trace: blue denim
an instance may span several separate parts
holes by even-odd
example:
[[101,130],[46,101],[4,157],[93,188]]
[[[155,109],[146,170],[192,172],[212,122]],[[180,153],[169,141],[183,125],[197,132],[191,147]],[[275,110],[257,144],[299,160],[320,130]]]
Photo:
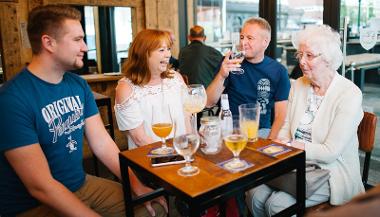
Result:
[[258,135],[260,138],[267,138],[269,136],[271,129],[269,128],[261,128],[260,130],[259,128]]
[[[281,191],[277,191],[264,184],[263,184],[246,192],[246,202],[248,207],[250,211],[254,217],[270,217],[296,203],[296,199],[291,195],[285,192]],[[313,195],[306,199],[305,203],[306,207],[310,207],[324,202],[328,201],[330,197],[330,187],[328,182],[327,182],[319,188]]]

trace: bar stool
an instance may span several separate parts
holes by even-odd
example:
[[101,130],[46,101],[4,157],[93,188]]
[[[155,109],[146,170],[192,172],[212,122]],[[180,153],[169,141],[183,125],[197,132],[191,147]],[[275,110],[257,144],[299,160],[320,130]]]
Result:
[[[93,93],[98,108],[103,107],[105,107],[107,110],[107,115],[108,123],[105,124],[105,127],[109,132],[112,139],[115,140],[114,130],[112,114],[111,97],[104,95],[101,94],[93,91],[92,93]],[[98,165],[98,161],[95,155],[93,155],[93,159],[95,175],[98,176],[99,176]]]

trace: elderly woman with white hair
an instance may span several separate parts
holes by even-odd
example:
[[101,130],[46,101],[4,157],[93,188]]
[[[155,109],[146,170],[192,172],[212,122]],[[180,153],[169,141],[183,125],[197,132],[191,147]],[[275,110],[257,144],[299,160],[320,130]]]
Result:
[[[338,74],[337,70],[341,65],[343,57],[340,47],[341,43],[339,34],[326,25],[319,26],[309,26],[296,34],[293,41],[297,49],[296,57],[299,61],[303,76],[293,83],[290,92],[286,120],[278,135],[278,140],[285,142],[294,147],[305,150],[307,161],[311,161],[324,169],[330,170],[330,178],[306,199],[306,208],[328,201],[333,205],[339,205],[348,201],[354,196],[365,190],[361,181],[358,147],[357,128],[363,116],[362,105],[362,94],[359,88],[349,80]],[[262,185],[247,192],[247,204],[255,217],[266,216],[271,216],[297,202],[293,196],[285,192],[272,188],[267,185]]]

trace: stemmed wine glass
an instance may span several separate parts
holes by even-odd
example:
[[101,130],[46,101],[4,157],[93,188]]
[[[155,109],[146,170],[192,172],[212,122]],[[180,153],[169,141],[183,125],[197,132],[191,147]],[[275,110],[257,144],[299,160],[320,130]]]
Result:
[[207,97],[206,91],[203,85],[201,84],[192,84],[187,86],[188,87],[184,92],[183,98],[184,100],[184,104],[183,104],[185,111],[186,111],[192,114],[191,121],[192,127],[194,131],[197,131],[197,113],[202,111],[206,105]]
[[172,154],[175,150],[171,147],[166,146],[166,139],[170,134],[172,130],[173,126],[173,123],[171,114],[170,109],[168,104],[162,104],[160,105],[153,105],[152,108],[152,130],[156,136],[160,137],[162,141],[162,143],[161,147],[153,150],[152,152],[153,154],[162,155]]
[[245,148],[248,140],[246,135],[242,131],[240,127],[240,121],[238,118],[234,118],[233,121],[233,130],[231,134],[226,135],[223,139],[226,146],[233,154],[233,160],[232,160],[224,165],[227,168],[231,170],[238,170],[243,169],[247,166],[247,162],[243,160],[242,161],[239,157],[240,152]]
[[200,171],[198,167],[194,166],[191,165],[191,159],[192,155],[196,152],[198,148],[200,143],[200,139],[199,135],[196,130],[192,129],[190,133],[184,133],[182,134],[177,131],[175,126],[173,142],[173,145],[177,153],[181,155],[185,158],[186,162],[185,166],[181,168],[177,171],[178,174],[182,176],[192,176],[197,175]]

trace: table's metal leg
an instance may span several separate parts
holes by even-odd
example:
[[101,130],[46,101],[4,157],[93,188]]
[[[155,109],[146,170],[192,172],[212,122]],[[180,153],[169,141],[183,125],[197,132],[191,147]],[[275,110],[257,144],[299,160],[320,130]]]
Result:
[[226,214],[227,201],[229,200],[225,201],[220,204],[219,203],[219,208],[220,216],[222,217],[226,217],[227,215],[226,216],[227,212]]
[[132,194],[129,176],[128,169],[128,164],[125,158],[119,154],[120,167],[122,179],[122,184],[123,188],[124,196],[125,209],[126,217],[134,217],[134,207],[132,198]]
[[297,172],[296,183],[297,189],[296,200],[298,205],[297,212],[297,216],[303,216],[305,211],[305,201],[306,197],[305,196],[306,191],[305,182],[306,184],[305,175],[305,153],[303,153],[302,157],[301,157],[299,162],[297,165]]
[[363,91],[364,90],[365,76],[365,69],[360,69],[360,84],[359,88]]
[[353,83],[354,81],[355,83],[354,78],[355,69],[353,65],[350,66],[351,76],[351,80]]
[[200,208],[197,204],[193,203],[189,203],[189,211],[190,209],[189,217],[201,217],[201,212]]

